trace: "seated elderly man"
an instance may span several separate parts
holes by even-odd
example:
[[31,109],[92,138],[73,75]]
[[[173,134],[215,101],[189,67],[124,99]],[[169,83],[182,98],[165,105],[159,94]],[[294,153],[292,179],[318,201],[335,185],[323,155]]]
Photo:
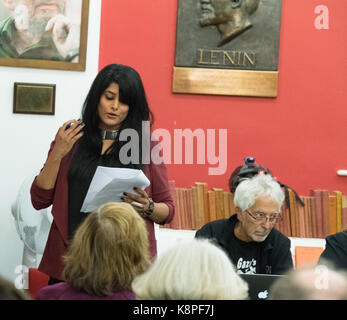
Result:
[[275,224],[280,217],[280,210],[284,199],[284,195],[279,183],[269,174],[262,172],[250,178],[245,179],[237,185],[234,196],[234,201],[236,214],[232,215],[229,219],[224,219],[211,222],[207,224],[197,231],[195,236],[199,238],[208,238],[213,239],[219,246],[225,250],[229,257],[236,267],[238,273],[257,274],[282,274],[292,268],[293,264],[290,249],[290,240],[284,235],[274,228]]

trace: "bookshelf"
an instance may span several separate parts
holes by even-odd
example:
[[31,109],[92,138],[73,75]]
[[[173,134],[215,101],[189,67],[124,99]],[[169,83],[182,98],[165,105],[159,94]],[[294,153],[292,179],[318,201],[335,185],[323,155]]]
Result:
[[[347,196],[336,190],[332,191],[317,189],[313,189],[309,190],[309,196],[300,196],[304,207],[297,201],[294,191],[288,188],[289,202],[289,208],[284,204],[281,210],[282,219],[274,227],[289,238],[323,239],[327,236],[341,231],[347,228]],[[174,200],[176,211],[175,216],[171,222],[161,228],[190,231],[194,232],[210,221],[227,218],[235,212],[233,200],[233,194],[220,188],[214,188],[210,189],[207,183],[201,182],[196,182],[189,188],[183,188],[175,186],[175,180],[170,180],[169,183],[172,196]],[[314,242],[307,240],[308,244]]]

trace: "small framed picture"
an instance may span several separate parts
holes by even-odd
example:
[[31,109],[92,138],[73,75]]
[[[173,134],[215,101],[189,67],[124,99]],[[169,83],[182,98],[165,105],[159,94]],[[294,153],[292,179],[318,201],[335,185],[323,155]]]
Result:
[[56,85],[52,84],[46,84],[24,83],[14,83],[14,96],[13,113],[31,114],[54,115],[55,111],[55,97]]

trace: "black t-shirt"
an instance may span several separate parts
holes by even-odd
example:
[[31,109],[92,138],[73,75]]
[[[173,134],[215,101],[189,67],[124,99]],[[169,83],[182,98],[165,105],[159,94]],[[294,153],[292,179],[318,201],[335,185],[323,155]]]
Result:
[[232,261],[233,261],[238,273],[249,274],[253,274],[260,273],[259,266],[259,261],[260,261],[263,243],[256,242],[252,242],[248,243],[241,240],[236,237],[233,232],[231,236],[232,242],[231,246],[233,249],[229,254]]

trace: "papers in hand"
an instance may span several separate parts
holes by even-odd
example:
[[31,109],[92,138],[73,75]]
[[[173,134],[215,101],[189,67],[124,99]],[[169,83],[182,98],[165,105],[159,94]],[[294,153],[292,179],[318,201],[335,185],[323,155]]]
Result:
[[142,170],[123,168],[115,168],[98,166],[90,185],[81,209],[81,212],[91,212],[96,210],[103,204],[109,202],[120,202],[124,192],[132,193],[135,194],[134,187],[136,187],[143,190],[150,185],[150,182],[143,172]]

